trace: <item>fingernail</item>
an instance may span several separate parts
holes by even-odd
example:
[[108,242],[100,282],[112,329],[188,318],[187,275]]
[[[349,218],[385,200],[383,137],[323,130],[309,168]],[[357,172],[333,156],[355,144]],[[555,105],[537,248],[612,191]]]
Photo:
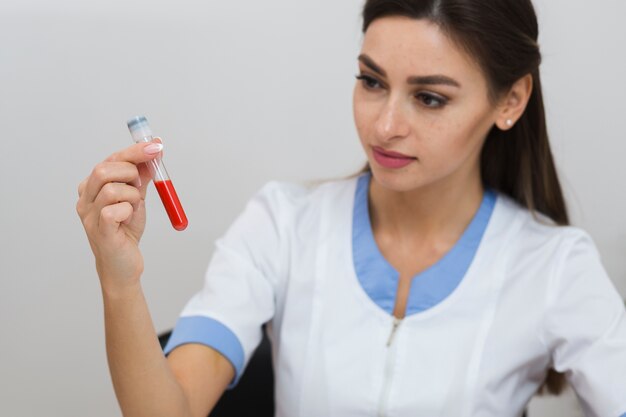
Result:
[[163,147],[163,145],[159,143],[151,143],[151,144],[143,148],[145,153],[151,155],[156,154],[162,151]]

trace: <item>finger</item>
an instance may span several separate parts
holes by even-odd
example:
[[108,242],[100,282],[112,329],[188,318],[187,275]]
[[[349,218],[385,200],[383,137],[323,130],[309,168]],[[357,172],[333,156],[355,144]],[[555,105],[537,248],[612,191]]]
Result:
[[[153,141],[158,143],[163,144],[163,141],[161,137],[155,137],[154,136]],[[164,154],[164,151],[162,150],[159,156],[159,158],[162,158]]]
[[142,199],[138,202],[136,209],[134,206],[132,215],[120,224],[128,225],[132,224],[131,223],[136,217],[143,218],[145,224],[145,201],[146,200]]
[[138,188],[140,192],[141,198],[145,199],[148,185],[153,179],[150,170],[146,164],[141,164],[137,166],[141,183],[141,186]]
[[[139,172],[139,181],[140,185],[138,187],[140,191],[142,198],[145,199],[146,194],[148,185],[153,179],[153,175],[148,166],[151,162],[145,164],[141,164],[137,165]],[[162,137],[154,137],[152,142],[161,143],[162,145]],[[160,160],[163,156],[163,150],[161,152],[155,160]]]
[[[152,176],[146,165],[152,162],[149,161],[146,163],[138,164],[137,166],[139,170],[140,174],[136,181],[133,181],[131,184],[135,186],[141,190],[144,197],[145,193],[146,186],[142,190],[142,185],[152,179]],[[162,141],[160,137],[154,137],[152,142],[161,143],[162,145]],[[162,149],[160,153],[154,160],[159,160],[163,155]],[[145,176],[144,174],[145,169]]]
[[84,179],[79,183],[78,189],[78,193],[79,197],[82,195],[88,180],[88,177]]
[[84,221],[83,217],[88,209],[88,206],[85,201],[83,197],[89,177],[87,177],[81,181],[78,186],[78,193],[79,197],[75,207],[78,214],[82,221]]
[[85,185],[82,196],[87,203],[93,202],[105,184],[113,182],[126,183],[130,183],[137,180],[139,173],[137,166],[128,162],[102,162],[94,168]]
[[139,143],[130,146],[109,156],[105,161],[110,162],[129,162],[136,165],[140,163],[149,161],[156,158],[163,149],[163,144],[158,142],[153,141],[151,142]]
[[121,223],[129,221],[133,213],[133,208],[129,202],[122,202],[104,207],[100,212],[98,227],[101,233],[105,236],[111,236],[117,233]]
[[122,202],[129,202],[132,206],[134,210],[136,210],[141,199],[140,191],[135,187],[127,184],[110,182],[111,183],[106,183],[98,194],[94,202],[94,210],[97,212],[102,210],[106,206],[116,204]]

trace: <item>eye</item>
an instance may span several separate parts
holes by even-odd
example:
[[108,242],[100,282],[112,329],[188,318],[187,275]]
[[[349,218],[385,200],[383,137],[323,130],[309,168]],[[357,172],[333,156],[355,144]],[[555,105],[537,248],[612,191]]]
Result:
[[420,93],[415,96],[423,105],[429,108],[433,108],[434,109],[444,107],[447,103],[447,99],[432,94],[426,93]]
[[370,76],[362,74],[358,75],[356,75],[356,79],[361,81],[363,86],[367,89],[372,90],[376,89],[380,87],[381,87],[380,83],[374,78]]

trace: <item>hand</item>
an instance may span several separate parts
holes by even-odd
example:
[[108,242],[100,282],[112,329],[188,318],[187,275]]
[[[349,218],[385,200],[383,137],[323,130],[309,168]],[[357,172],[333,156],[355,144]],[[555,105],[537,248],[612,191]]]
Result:
[[96,267],[103,289],[117,291],[137,285],[143,270],[143,258],[138,248],[138,244],[145,228],[146,213],[145,208],[145,198],[147,187],[151,180],[150,172],[144,163],[158,157],[162,146],[156,137],[153,142],[136,144],[113,154],[95,167],[90,175],[79,184],[78,191],[79,197],[76,208],[83,225],[96,260]]

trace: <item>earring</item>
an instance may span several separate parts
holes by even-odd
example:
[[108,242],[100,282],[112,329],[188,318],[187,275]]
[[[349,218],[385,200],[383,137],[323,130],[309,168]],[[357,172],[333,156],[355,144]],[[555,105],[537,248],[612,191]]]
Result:
[[506,126],[512,127],[513,125],[513,121],[511,119],[507,119],[506,124],[508,125]]

